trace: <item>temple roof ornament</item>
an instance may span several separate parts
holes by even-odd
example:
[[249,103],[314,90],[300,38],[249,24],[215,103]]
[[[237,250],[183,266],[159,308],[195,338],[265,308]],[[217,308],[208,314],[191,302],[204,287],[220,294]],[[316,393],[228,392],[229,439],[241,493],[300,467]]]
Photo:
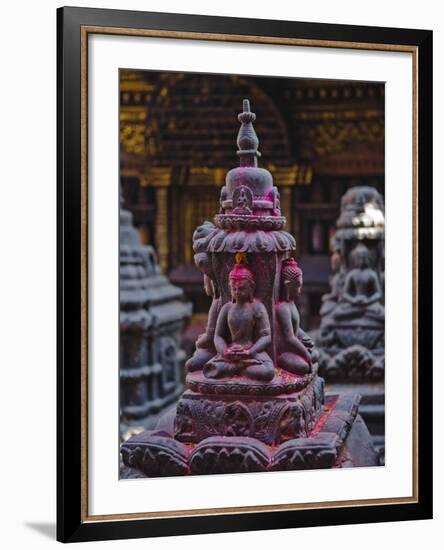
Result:
[[258,151],[259,141],[252,123],[256,120],[256,114],[250,111],[250,103],[248,99],[243,99],[243,111],[238,115],[238,119],[241,124],[237,139],[237,144],[239,148],[237,152],[240,158],[240,165],[257,167],[257,160],[262,154]]

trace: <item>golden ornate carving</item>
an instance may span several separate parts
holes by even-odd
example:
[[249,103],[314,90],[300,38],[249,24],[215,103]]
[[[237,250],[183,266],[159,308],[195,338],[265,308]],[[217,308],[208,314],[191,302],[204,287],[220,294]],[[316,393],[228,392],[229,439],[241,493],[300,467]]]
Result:
[[166,272],[168,268],[168,257],[169,253],[168,238],[168,189],[165,187],[158,187],[156,190],[156,218],[155,229],[156,247],[159,263],[162,271]]
[[383,120],[366,120],[344,121],[332,123],[327,122],[304,126],[302,133],[303,137],[302,150],[302,156],[310,158],[317,156],[323,156],[341,152],[351,144],[362,143],[373,145],[377,145],[383,148],[384,144],[384,127]]

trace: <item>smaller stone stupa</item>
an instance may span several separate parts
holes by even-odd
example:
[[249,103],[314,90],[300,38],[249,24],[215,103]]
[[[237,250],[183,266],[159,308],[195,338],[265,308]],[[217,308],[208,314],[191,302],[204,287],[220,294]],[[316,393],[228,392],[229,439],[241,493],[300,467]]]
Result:
[[340,216],[337,222],[337,231],[332,240],[332,254],[331,259],[332,275],[330,280],[331,290],[323,298],[320,329],[316,342],[320,352],[320,373],[327,382],[327,392],[356,393],[361,394],[360,412],[370,431],[374,445],[380,455],[381,464],[384,460],[385,432],[385,396],[384,383],[385,361],[385,336],[384,243],[385,227],[383,198],[376,189],[369,187],[355,187],[348,190],[342,199]]
[[120,221],[120,427],[122,437],[133,432],[154,425],[157,415],[177,399],[183,390],[185,353],[182,347],[182,337],[183,325],[191,315],[191,304],[185,302],[182,289],[171,284],[165,276],[161,273],[153,247],[143,245],[138,232],[132,222],[132,214],[123,208],[121,198]]

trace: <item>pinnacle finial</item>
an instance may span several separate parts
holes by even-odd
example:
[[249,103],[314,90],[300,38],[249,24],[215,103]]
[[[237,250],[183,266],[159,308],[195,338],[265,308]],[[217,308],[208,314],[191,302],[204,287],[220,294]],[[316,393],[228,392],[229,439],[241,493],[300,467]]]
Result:
[[257,167],[257,158],[261,156],[258,150],[259,141],[252,123],[257,119],[255,113],[251,112],[249,99],[243,99],[243,112],[238,115],[238,119],[241,124],[237,139],[237,144],[240,149],[236,152],[240,157],[240,165]]

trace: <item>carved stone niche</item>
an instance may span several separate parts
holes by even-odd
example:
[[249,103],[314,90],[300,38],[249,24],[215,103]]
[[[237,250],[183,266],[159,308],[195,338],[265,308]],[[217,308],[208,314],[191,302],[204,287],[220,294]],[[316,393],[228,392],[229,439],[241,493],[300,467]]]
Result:
[[[206,222],[196,229],[193,239],[196,266],[204,273],[205,289],[212,299],[206,330],[197,340],[195,353],[187,363],[186,390],[174,411],[160,420],[155,430],[134,436],[122,445],[122,477],[253,472],[305,468],[323,468],[377,464],[364,424],[351,450],[346,446],[356,423],[359,396],[324,398],[324,382],[318,375],[318,353],[310,337],[301,329],[296,301],[302,287],[302,273],[292,256],[296,246],[294,238],[283,230],[285,218],[281,216],[278,193],[269,172],[257,166],[259,143],[252,124],[256,117],[250,110],[248,100],[244,100],[243,111],[239,116],[241,124],[238,139],[240,166],[230,171],[221,192],[220,211],[215,217],[215,223]],[[367,451],[355,456],[357,439]]]

